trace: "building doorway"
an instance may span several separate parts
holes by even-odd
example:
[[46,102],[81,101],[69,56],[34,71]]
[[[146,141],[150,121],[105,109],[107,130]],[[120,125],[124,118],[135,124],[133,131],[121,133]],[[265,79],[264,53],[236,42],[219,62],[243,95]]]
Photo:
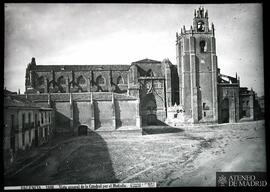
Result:
[[14,119],[14,115],[11,115],[11,125],[10,140],[10,147],[14,153],[15,150],[15,132]]
[[157,110],[157,106],[155,96],[154,97],[153,93],[149,93],[151,94],[148,94],[144,97],[143,97],[141,101],[142,117],[143,125],[157,125],[157,114],[156,116]]
[[34,119],[35,123],[35,129],[34,127],[35,131],[35,137],[34,142],[35,140],[35,146],[38,146],[38,118],[36,113],[35,115],[35,121]]
[[221,122],[224,123],[229,123],[229,100],[230,99],[227,98],[223,99],[221,106]]
[[147,115],[147,125],[156,125],[157,119],[155,114],[151,114]]
[[78,136],[82,136],[87,135],[87,131],[88,127],[85,125],[80,125],[78,128]]

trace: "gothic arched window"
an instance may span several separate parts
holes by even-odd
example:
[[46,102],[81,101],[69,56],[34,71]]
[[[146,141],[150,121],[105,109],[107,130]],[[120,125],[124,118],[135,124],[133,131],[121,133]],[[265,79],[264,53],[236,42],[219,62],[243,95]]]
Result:
[[162,83],[158,80],[155,80],[154,83],[154,87],[157,88],[161,88],[162,87]]
[[44,83],[44,77],[42,76],[38,78],[37,83],[39,85],[43,85]]
[[147,78],[148,77],[152,77],[156,75],[155,74],[150,68],[146,73]]
[[86,82],[86,81],[83,76],[79,76],[77,80],[78,84],[85,84]]
[[120,75],[117,79],[117,84],[124,84],[124,80]]
[[59,83],[57,84],[64,85],[66,83],[65,79],[62,75],[61,77],[59,77],[57,82]]
[[50,81],[48,87],[51,89],[53,89],[54,85],[53,87],[54,83],[52,80],[51,83]]
[[200,52],[204,53],[205,51],[206,53],[207,48],[206,43],[203,39],[202,42],[201,40],[199,46],[200,44]]
[[97,84],[101,86],[105,85],[105,78],[101,75],[97,77],[96,82]]

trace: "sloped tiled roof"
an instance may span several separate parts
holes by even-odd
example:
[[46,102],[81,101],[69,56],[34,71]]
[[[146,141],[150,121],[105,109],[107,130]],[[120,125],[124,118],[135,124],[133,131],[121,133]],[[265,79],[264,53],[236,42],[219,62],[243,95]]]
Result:
[[230,76],[222,74],[219,74],[218,79],[218,83],[222,83],[225,84],[223,83],[228,84],[233,83],[237,83],[237,78]]
[[49,71],[53,71],[51,70],[58,71],[88,71],[95,70],[106,71],[110,70],[115,71],[125,71],[129,70],[130,65],[37,65],[35,69],[35,70],[40,72]]
[[4,106],[7,107],[11,107],[28,108],[39,108],[39,106],[32,102],[30,101],[32,100],[27,99],[24,97],[19,96],[18,98],[18,95],[8,95],[4,97]]
[[4,94],[17,94],[17,92],[13,92],[5,89],[4,92]]

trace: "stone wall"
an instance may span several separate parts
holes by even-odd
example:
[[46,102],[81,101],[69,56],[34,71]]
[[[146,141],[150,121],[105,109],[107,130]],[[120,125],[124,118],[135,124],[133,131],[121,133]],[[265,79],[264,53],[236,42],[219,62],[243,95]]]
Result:
[[[138,98],[133,97],[128,95],[109,92],[91,92],[86,93],[63,93],[41,94],[33,94],[26,96],[35,102],[40,105],[44,106],[49,103],[54,110],[55,122],[55,131],[61,134],[70,133],[77,134],[79,126],[86,125],[90,129],[96,131],[111,131],[119,129],[119,128],[132,127],[136,129],[140,129],[141,127],[139,112]],[[21,95],[22,97],[25,95]]]
[[72,114],[73,116],[72,112],[71,107],[69,102],[65,102],[57,101],[55,103],[54,101],[55,117],[55,122],[56,132],[68,132],[72,131],[72,120],[73,122]]
[[218,87],[218,91],[219,117],[219,123],[231,123],[238,122],[239,120],[239,84],[233,85],[223,85],[222,87],[221,83]]
[[116,100],[115,103],[115,109],[116,123],[116,127],[127,126],[132,126],[136,125],[136,119],[133,117],[136,117],[137,105],[137,101],[126,101]]
[[95,125],[94,129],[96,130],[102,128],[106,128],[106,130],[115,130],[115,126],[113,123],[113,108],[111,99],[106,101],[94,101],[94,105],[95,121]]

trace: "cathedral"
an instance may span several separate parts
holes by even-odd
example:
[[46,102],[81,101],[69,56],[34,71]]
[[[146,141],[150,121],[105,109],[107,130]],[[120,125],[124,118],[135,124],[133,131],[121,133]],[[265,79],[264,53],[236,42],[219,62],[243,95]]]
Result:
[[142,126],[157,125],[175,125],[209,123],[230,123],[248,120],[254,120],[258,118],[259,112],[254,91],[244,87],[240,87],[240,80],[239,76],[232,77],[221,74],[216,53],[216,44],[214,24],[209,24],[208,11],[200,6],[195,12],[191,27],[187,30],[184,25],[180,32],[176,34],[176,64],[172,64],[169,59],[158,61],[147,58],[124,65],[37,65],[35,58],[27,65],[25,80],[25,94],[20,96],[27,98],[40,105],[52,108],[54,112],[55,125],[57,132],[66,131],[77,132],[82,125],[94,130],[115,130],[123,127],[141,129]]

